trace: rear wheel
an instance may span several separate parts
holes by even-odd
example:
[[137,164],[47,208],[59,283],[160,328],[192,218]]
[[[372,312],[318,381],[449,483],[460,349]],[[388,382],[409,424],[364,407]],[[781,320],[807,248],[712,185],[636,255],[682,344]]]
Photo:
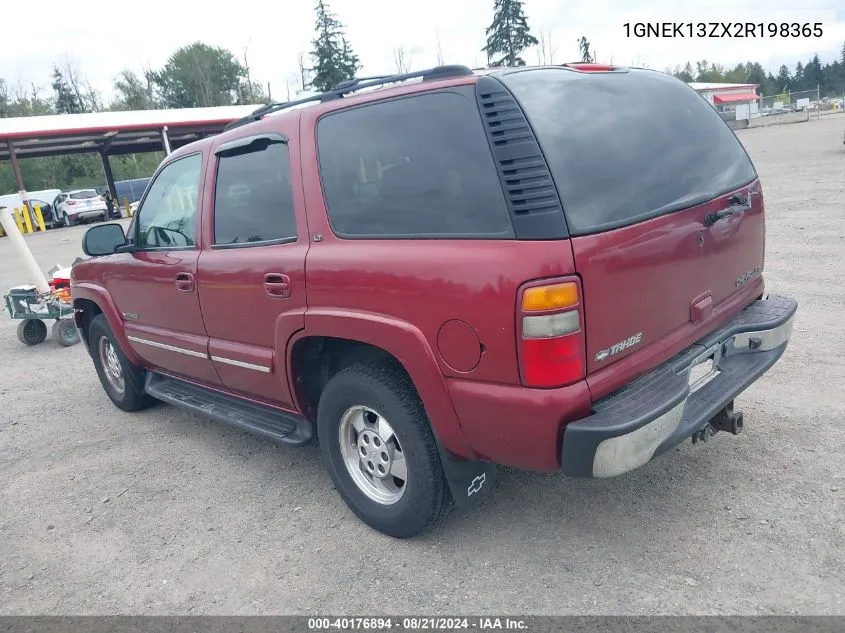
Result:
[[70,319],[60,319],[54,324],[52,330],[53,337],[62,347],[68,347],[76,344],[80,341],[77,329],[74,322]]
[[65,227],[71,227],[75,225],[74,221],[70,218],[66,212],[63,215],[63,223]]
[[336,374],[329,382],[321,395],[318,408],[318,430],[323,459],[339,493],[351,510],[364,522],[379,531],[397,538],[412,537],[432,527],[452,509],[453,502],[443,471],[434,437],[421,401],[408,377],[394,363],[376,362],[354,365]]
[[20,342],[26,345],[31,346],[42,343],[47,338],[47,325],[39,319],[28,319],[20,322],[17,327],[17,336]]
[[132,364],[120,348],[104,316],[100,314],[92,320],[89,331],[88,339],[93,360],[97,373],[104,390],[115,405],[125,411],[136,411],[149,407],[156,401],[144,391],[144,371]]

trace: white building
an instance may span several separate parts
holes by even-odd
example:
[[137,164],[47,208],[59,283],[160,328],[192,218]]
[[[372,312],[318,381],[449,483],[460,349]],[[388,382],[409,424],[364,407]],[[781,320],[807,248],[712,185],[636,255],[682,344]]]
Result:
[[698,92],[722,114],[724,119],[747,120],[759,116],[759,97],[757,93],[758,84],[706,83],[692,82],[687,84]]

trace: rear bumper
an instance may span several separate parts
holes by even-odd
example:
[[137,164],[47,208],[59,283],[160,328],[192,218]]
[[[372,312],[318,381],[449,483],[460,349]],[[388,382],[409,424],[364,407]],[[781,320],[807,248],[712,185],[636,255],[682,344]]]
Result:
[[87,210],[82,212],[74,213],[68,213],[68,215],[71,219],[78,220],[87,219],[101,216],[107,213],[107,209],[95,209],[91,210]]
[[[791,334],[797,303],[794,299],[781,296],[755,301],[724,326],[673,358],[608,396],[594,403],[591,415],[566,426],[562,437],[560,455],[562,471],[573,476],[596,477],[612,477],[632,470],[646,463],[654,456],[689,438],[703,427],[776,362],[785,350]],[[690,386],[690,371],[709,359],[719,371]]]

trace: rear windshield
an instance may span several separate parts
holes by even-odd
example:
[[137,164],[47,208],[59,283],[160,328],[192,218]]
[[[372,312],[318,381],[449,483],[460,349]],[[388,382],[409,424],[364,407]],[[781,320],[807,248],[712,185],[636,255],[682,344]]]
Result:
[[69,198],[78,200],[89,199],[98,197],[97,191],[93,190],[85,190],[71,193]]
[[756,171],[737,138],[710,104],[690,87],[662,72],[640,70],[617,73],[581,73],[563,69],[536,69],[504,75],[502,79],[522,105],[546,157],[560,194],[571,235],[581,235],[624,226],[706,201],[755,180]]

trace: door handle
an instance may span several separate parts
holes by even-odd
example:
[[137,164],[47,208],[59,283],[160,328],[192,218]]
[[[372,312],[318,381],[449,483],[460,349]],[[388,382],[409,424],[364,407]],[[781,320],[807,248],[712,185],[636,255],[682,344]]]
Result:
[[690,305],[690,316],[689,320],[694,323],[701,321],[711,316],[713,308],[712,294],[708,292],[695,298]]
[[190,293],[194,291],[194,277],[192,273],[182,273],[176,274],[175,282],[178,289],[183,292]]
[[267,273],[264,277],[264,285],[266,293],[270,296],[276,298],[286,298],[290,296],[290,277],[287,275],[279,273]]
[[710,212],[705,217],[705,223],[708,227],[712,226],[717,222],[736,213],[742,213],[751,210],[753,206],[753,196],[760,194],[755,190],[750,190],[745,198],[738,194],[733,195],[729,200],[729,207],[718,212]]

